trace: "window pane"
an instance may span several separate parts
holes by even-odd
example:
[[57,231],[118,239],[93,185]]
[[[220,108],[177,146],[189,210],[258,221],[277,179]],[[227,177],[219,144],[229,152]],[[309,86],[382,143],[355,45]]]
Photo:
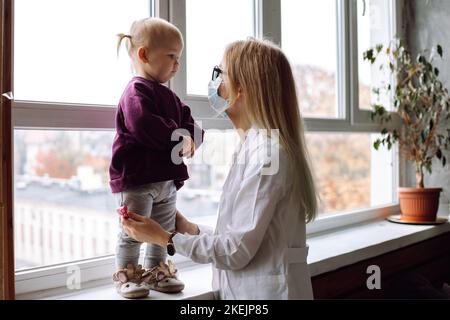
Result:
[[373,143],[379,135],[373,134],[344,134],[322,133],[311,133],[306,135],[307,142],[317,180],[317,185],[322,201],[320,211],[321,215],[328,215],[336,212],[367,208],[392,203],[393,168],[392,163],[392,153],[381,147],[379,151],[373,150]]
[[16,0],[15,5],[15,36],[14,77],[15,99],[25,100],[116,105],[124,88],[131,76],[130,62],[126,50],[121,50],[119,59],[116,52],[117,33],[128,33],[132,21],[149,16],[150,10],[150,0],[136,0],[132,1],[120,0],[38,0]]
[[189,218],[198,223],[215,227],[218,206],[222,189],[224,183],[231,165],[232,155],[239,140],[235,130],[209,130],[205,133],[203,145],[196,152],[194,158],[187,161],[190,178],[178,192],[177,205],[180,211]]
[[14,159],[15,205],[14,220],[16,269],[47,265],[110,254],[114,253],[117,234],[117,226],[116,203],[109,189],[109,177],[108,172],[112,143],[114,135],[113,131],[55,131],[15,130],[14,139]]
[[[15,153],[14,157],[15,209],[14,216],[16,269],[22,269],[114,254],[118,230],[116,208],[116,201],[110,191],[108,170],[114,133],[110,131],[85,131],[15,130],[14,139]],[[384,150],[376,152],[372,147],[376,135],[366,134],[335,134],[313,133],[306,136],[314,165],[318,187],[323,201],[321,211],[324,215],[348,210],[367,208],[392,202],[392,172],[391,153]],[[217,218],[217,209],[223,185],[229,170],[233,152],[238,142],[238,137],[234,130],[207,130],[205,141],[192,160],[187,161],[190,178],[178,193],[177,206],[181,212],[194,222],[214,226]]]
[[187,93],[193,95],[207,95],[207,86],[210,79],[213,67],[221,62],[224,50],[227,44],[234,41],[247,38],[254,35],[253,27],[254,21],[253,4],[253,0],[186,0],[186,37],[187,71]]
[[[117,203],[110,190],[108,173],[111,155],[111,146],[114,136],[112,131],[85,131],[15,130],[14,139],[15,223],[14,221],[16,269],[23,269],[54,264],[106,255],[114,254],[119,229],[116,211]],[[190,178],[178,194],[177,206],[184,215],[198,223],[215,226],[218,205],[222,187],[229,169],[234,148],[239,140],[234,130],[221,131],[217,130],[208,130],[204,144],[197,151],[194,159],[187,161]]]
[[[363,53],[367,50],[379,44],[388,44],[390,37],[390,20],[391,13],[389,4],[390,0],[364,0],[357,0],[358,39],[359,87],[359,105],[360,109],[370,110],[371,103],[376,102],[376,96],[371,92],[374,86],[378,87],[389,82],[390,78],[385,72],[379,69],[379,64],[371,65],[369,61],[364,61],[363,57]],[[385,99],[388,97],[381,97],[380,98]],[[387,106],[390,104],[384,104]]]
[[[374,207],[393,203],[392,195],[393,175],[392,152],[382,147],[377,151],[373,149],[373,143],[379,135],[375,134],[364,134],[307,133],[307,140],[317,180],[317,185],[322,201],[320,211],[323,216],[339,212]],[[195,222],[215,226],[217,215],[217,209],[223,184],[230,168],[232,154],[238,142],[238,137],[234,130],[208,130],[205,136],[205,142],[197,152],[194,158],[188,162],[190,178],[179,192],[177,203],[179,210]]]
[[317,0],[313,1],[303,0],[281,0],[282,28],[282,47],[291,62],[297,86],[300,106],[303,116],[308,117],[319,117],[334,118],[338,117],[337,100],[337,43],[336,37],[337,31],[337,16],[336,1],[328,0]]

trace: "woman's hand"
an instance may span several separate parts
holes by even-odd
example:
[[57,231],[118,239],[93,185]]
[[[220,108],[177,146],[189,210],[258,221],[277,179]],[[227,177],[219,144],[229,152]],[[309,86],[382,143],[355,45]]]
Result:
[[170,233],[166,232],[160,225],[152,219],[141,216],[133,212],[128,212],[129,219],[120,218],[124,229],[127,234],[134,239],[140,242],[152,243],[160,245],[164,247],[166,246],[169,239]]
[[177,209],[176,218],[176,231],[183,234],[186,233],[193,235],[198,235],[199,233],[199,229],[197,225],[188,221]]

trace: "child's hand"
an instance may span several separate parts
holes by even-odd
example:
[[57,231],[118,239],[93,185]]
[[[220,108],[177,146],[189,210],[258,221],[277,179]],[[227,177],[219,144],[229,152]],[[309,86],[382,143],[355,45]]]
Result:
[[125,219],[128,219],[129,217],[128,213],[128,209],[126,205],[125,205],[123,206],[122,206],[118,208],[117,209],[117,213]]
[[190,136],[183,136],[183,144],[181,152],[181,156],[189,158],[193,157],[195,153],[195,144],[193,140]]

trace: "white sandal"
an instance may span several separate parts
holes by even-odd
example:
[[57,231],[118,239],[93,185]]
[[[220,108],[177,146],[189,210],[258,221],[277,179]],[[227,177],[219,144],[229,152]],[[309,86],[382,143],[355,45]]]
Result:
[[182,291],[185,286],[183,282],[176,277],[177,270],[170,259],[167,264],[161,261],[159,265],[152,268],[144,272],[142,279],[149,289],[165,293],[177,293]]
[[121,269],[117,271],[113,274],[113,279],[117,292],[123,297],[130,299],[142,298],[149,295],[149,289],[146,284],[142,282],[142,276],[145,271],[140,264],[135,268],[132,264],[128,264],[126,268]]

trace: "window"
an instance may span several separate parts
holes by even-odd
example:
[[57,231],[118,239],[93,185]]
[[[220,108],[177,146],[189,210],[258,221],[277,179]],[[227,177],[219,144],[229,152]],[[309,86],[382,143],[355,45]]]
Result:
[[[14,137],[15,159],[14,175],[15,189],[15,243],[16,269],[45,266],[113,254],[117,235],[116,202],[109,189],[108,173],[114,124],[115,108],[97,108],[92,105],[112,106],[116,104],[125,86],[132,75],[129,60],[124,49],[118,59],[116,51],[117,33],[127,33],[133,21],[151,15],[152,2],[147,0],[133,1],[133,5],[123,0],[68,1],[44,0],[16,0],[14,11],[14,104],[15,132]],[[40,128],[34,131],[22,129]]]
[[[186,0],[186,31],[187,79],[187,93],[190,95],[207,95],[207,84],[210,79],[212,66],[220,64],[226,44],[233,41],[246,38],[254,35],[253,0],[230,0],[226,1],[218,0]],[[239,6],[239,10],[235,9]]]
[[[63,263],[114,254],[117,237],[119,231],[116,210],[119,201],[110,193],[108,172],[114,132],[108,131],[15,130],[14,140],[15,213],[15,253],[17,270]],[[229,130],[225,133],[218,130],[209,130],[202,146],[198,149],[194,158],[188,161],[190,178],[179,192],[177,199],[177,207],[185,216],[205,225],[214,226],[222,187],[230,166],[232,154],[238,138],[234,130]]]
[[383,76],[383,72],[379,70],[379,64],[371,66],[369,62],[363,60],[363,53],[370,48],[375,46],[380,43],[385,44],[389,42],[391,33],[390,30],[392,22],[389,20],[390,4],[390,0],[367,0],[357,2],[358,43],[358,61],[359,71],[358,75],[359,81],[359,109],[370,110],[370,105],[375,97],[372,93],[371,88],[379,86],[383,81],[386,82],[391,80]]
[[[391,79],[383,79],[383,73],[374,68],[367,70],[368,63],[351,57],[362,57],[362,52],[371,46],[387,40],[392,36],[395,17],[395,2],[390,0],[314,1],[279,0],[275,1],[254,1],[255,35],[269,38],[280,44],[292,63],[299,96],[300,107],[308,129],[308,140],[323,202],[320,216],[329,217],[341,212],[355,211],[391,205],[394,201],[397,171],[396,151],[375,152],[372,146],[380,127],[370,121],[371,85]],[[191,90],[190,70],[199,70],[198,62],[190,58],[190,46],[198,47],[197,39],[190,36],[195,24],[200,28],[206,25],[201,19],[192,19],[196,7],[187,0],[174,11],[173,21],[185,31],[187,51],[186,70],[175,79],[174,87],[192,107],[195,115],[209,127],[220,128],[223,124],[212,118],[207,102],[205,89]],[[229,15],[240,26],[241,32],[236,38],[241,38],[251,15],[247,14],[246,19],[238,18],[234,13]],[[222,48],[226,45],[228,38],[217,36],[218,46]],[[201,6],[205,16],[210,17],[214,11],[208,6]],[[226,16],[227,11],[217,6],[217,11]],[[216,53],[216,61],[222,57],[222,51]],[[204,79],[209,79],[211,73],[205,71]],[[222,29],[218,27],[217,35],[221,35]],[[210,69],[216,62],[211,61]],[[383,172],[384,180],[378,172]],[[249,8],[244,5],[243,12]]]
[[15,99],[21,100],[111,105],[115,105],[131,74],[129,59],[118,59],[116,53],[117,33],[127,33],[133,21],[150,15],[150,0],[136,0],[131,6],[129,1],[121,0],[99,0],[91,1],[67,0],[63,1],[51,0],[16,0],[15,5],[15,34],[14,79]]
[[338,59],[337,26],[337,2],[328,0],[311,1],[281,0],[281,30],[282,48],[287,55],[291,62],[296,81],[301,110],[304,117],[314,117],[335,118],[339,117],[337,102],[337,65]]
[[117,231],[116,202],[109,189],[108,172],[113,132],[90,131],[17,130],[14,135],[15,221],[15,247],[16,269],[51,265],[101,256],[114,253]]
[[373,148],[373,143],[379,135],[376,134],[308,133],[306,137],[308,147],[313,163],[317,186],[321,199],[320,213],[322,216],[340,212],[351,211],[391,204],[393,199],[392,194],[393,160],[391,152],[383,148],[376,152]]
[[239,138],[235,131],[230,129],[225,131],[212,129],[206,131],[204,141],[202,145],[196,152],[195,156],[191,159],[187,161],[190,178],[180,190],[177,196],[177,205],[179,210],[187,217],[201,224],[214,227],[216,222],[218,206],[222,189],[224,183],[231,165],[232,155]]
[[[179,209],[188,217],[200,223],[214,225],[221,188],[227,174],[237,137],[229,120],[214,118],[207,101],[207,86],[213,66],[220,63],[225,46],[231,41],[252,36],[269,38],[282,47],[292,64],[299,95],[300,106],[307,129],[307,140],[322,200],[320,218],[315,226],[324,221],[323,228],[339,225],[339,213],[349,212],[356,217],[382,209],[396,210],[395,191],[398,181],[398,165],[397,152],[374,152],[372,145],[380,127],[370,121],[371,86],[385,80],[382,73],[361,60],[362,52],[373,45],[391,38],[397,25],[396,0],[320,0],[315,1],[281,0],[137,0],[132,2],[123,0],[15,0],[14,67],[15,224],[17,269],[21,269],[16,279],[28,279],[23,270],[85,259],[106,256],[108,268],[112,262],[117,232],[116,201],[109,191],[107,171],[114,128],[115,105],[131,75],[129,60],[124,49],[116,56],[116,33],[127,32],[133,20],[153,15],[169,20],[179,27],[186,40],[179,73],[168,85],[191,107],[194,116],[207,131],[204,144],[192,159],[187,162],[191,178],[180,191],[178,197]],[[108,272],[96,275],[89,273],[90,279],[104,277]]]

